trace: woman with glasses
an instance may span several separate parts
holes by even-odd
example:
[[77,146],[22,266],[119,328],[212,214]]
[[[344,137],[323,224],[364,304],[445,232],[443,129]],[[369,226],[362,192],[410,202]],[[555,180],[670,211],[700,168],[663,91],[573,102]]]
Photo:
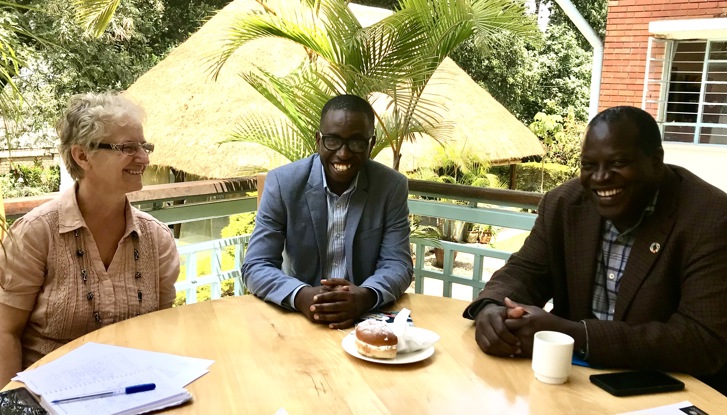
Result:
[[142,314],[172,306],[175,296],[174,284],[179,274],[179,259],[173,237],[167,226],[130,205],[125,194],[142,189],[142,177],[154,145],[145,141],[142,126],[143,110],[126,99],[114,93],[74,95],[57,127],[60,140],[60,153],[75,184],[56,199],[36,208],[14,223],[0,253],[0,386],[6,384],[16,373],[65,343],[103,326]]

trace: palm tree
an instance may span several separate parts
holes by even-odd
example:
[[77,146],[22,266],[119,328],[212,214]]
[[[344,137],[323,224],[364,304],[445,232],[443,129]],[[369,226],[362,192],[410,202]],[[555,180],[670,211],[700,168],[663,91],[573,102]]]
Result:
[[304,47],[309,57],[287,77],[277,78],[260,67],[258,73],[243,73],[242,77],[286,116],[285,120],[263,115],[253,115],[241,120],[227,141],[243,141],[259,143],[273,149],[292,161],[315,152],[314,134],[323,104],[332,96],[342,93],[351,93],[368,98],[376,108],[379,121],[377,131],[378,142],[372,153],[372,157],[388,145],[394,154],[393,167],[398,169],[402,145],[425,133],[437,140],[446,139],[449,126],[442,122],[442,103],[426,96],[424,90],[436,70],[449,53],[471,36],[483,47],[495,41],[498,33],[506,32],[533,38],[537,30],[533,19],[525,15],[522,4],[512,0],[401,0],[398,9],[391,15],[369,27],[362,27],[345,2],[340,0],[308,0],[275,2],[256,0],[263,5],[264,12],[239,16],[227,33],[225,45],[211,57],[211,70],[215,77],[232,54],[246,43],[268,37],[291,40]]
[[17,12],[19,10],[26,10],[39,11],[34,8],[0,0],[0,9],[3,13],[3,19],[0,19],[0,114],[2,118],[2,125],[5,130],[5,135],[9,146],[8,130],[19,115],[19,111],[23,100],[19,90],[14,81],[14,77],[19,73],[25,62],[22,56],[15,53],[21,44],[20,37],[30,37],[40,42],[44,42],[24,27]]
[[116,10],[122,0],[72,0],[76,11],[76,17],[79,23],[84,29],[86,33],[97,38],[101,36],[110,23]]
[[[14,81],[14,77],[19,73],[20,68],[24,66],[24,59],[16,53],[20,44],[20,36],[28,37],[45,42],[23,27],[17,15],[13,13],[3,13],[3,17],[0,21],[0,115],[5,138],[10,150],[10,130],[19,116],[23,100],[22,96]],[[0,188],[0,248],[5,249],[1,242],[8,229],[8,225],[4,214],[3,197],[2,191]],[[0,8],[3,12],[14,9],[39,11],[34,8],[10,2],[0,0]]]

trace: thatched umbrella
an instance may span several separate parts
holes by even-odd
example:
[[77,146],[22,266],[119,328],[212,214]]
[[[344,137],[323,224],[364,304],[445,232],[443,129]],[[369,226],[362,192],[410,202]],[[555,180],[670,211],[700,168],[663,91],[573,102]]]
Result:
[[[235,0],[215,15],[201,29],[173,51],[162,61],[134,83],[125,94],[145,108],[147,115],[145,130],[147,140],[156,144],[157,148],[151,159],[152,165],[169,167],[207,178],[226,178],[268,170],[288,161],[266,148],[252,143],[231,143],[219,145],[240,118],[253,113],[273,113],[278,111],[237,75],[242,72],[253,71],[255,64],[282,76],[295,68],[305,57],[304,49],[289,42],[276,39],[267,39],[249,43],[238,50],[224,66],[216,81],[211,79],[204,60],[217,47],[235,15],[262,8],[253,0]],[[447,144],[463,151],[473,151],[492,164],[510,164],[528,156],[545,154],[543,148],[536,136],[450,60],[446,58],[424,93],[443,102],[445,121],[453,125],[452,138]],[[421,138],[414,144],[404,144],[401,170],[410,170],[426,164],[438,144],[431,139]],[[352,10],[363,24],[369,24],[385,16],[390,11],[351,4]],[[376,158],[383,163],[391,165],[391,151],[384,151]]]

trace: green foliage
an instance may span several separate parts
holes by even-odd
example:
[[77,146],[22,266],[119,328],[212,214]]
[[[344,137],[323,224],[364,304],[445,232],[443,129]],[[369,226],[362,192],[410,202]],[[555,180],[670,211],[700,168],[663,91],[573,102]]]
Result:
[[591,54],[579,47],[575,34],[563,26],[550,26],[544,36],[544,46],[539,47],[521,38],[507,38],[487,50],[477,49],[473,42],[466,42],[450,56],[476,81],[488,90],[498,101],[523,122],[528,123],[532,121],[536,113],[544,110],[565,115],[571,111],[581,120],[586,120],[587,114],[591,68]]
[[569,174],[575,177],[579,173],[581,144],[582,136],[586,126],[585,122],[576,120],[572,112],[569,112],[565,118],[558,115],[548,115],[544,113],[537,113],[534,121],[529,127],[543,142],[546,145],[547,153],[541,160],[545,163],[556,163],[567,167]]
[[502,41],[485,50],[476,47],[475,43],[470,38],[450,54],[450,57],[501,104],[507,108],[511,113],[523,122],[527,122],[542,106],[539,88],[540,74],[534,48],[530,43],[518,37],[505,36]]
[[72,0],[77,9],[77,17],[82,26],[85,31],[90,33],[95,37],[100,37],[110,22],[114,13],[119,5],[120,0]]
[[[229,224],[221,229],[221,237],[225,238],[244,235],[249,235],[253,232],[255,224],[256,212],[248,212],[240,214],[232,215],[229,218]],[[231,246],[224,248],[225,256],[229,258],[235,258],[235,248]]]
[[[251,234],[254,227],[256,212],[248,212],[230,216],[230,223],[221,230],[221,237],[226,238],[235,236]],[[211,253],[204,252],[198,254],[196,268],[198,277],[212,274],[212,258]],[[225,247],[221,260],[220,269],[224,271],[235,269],[234,256],[234,247]],[[221,297],[234,295],[234,280],[226,280],[221,282]],[[197,287],[197,301],[205,301],[211,299],[210,285]],[[175,306],[186,304],[186,292],[178,292],[175,301]],[[180,275],[178,279],[180,282],[186,280],[187,268],[184,262],[187,258],[182,258],[183,263],[180,267]]]
[[[249,235],[253,232],[255,224],[256,212],[248,212],[240,214],[232,215],[229,218],[229,224],[221,229],[221,237],[225,238],[244,235]],[[227,256],[234,258],[234,247],[226,247],[225,250]]]
[[557,141],[561,140],[563,136],[563,130],[562,123],[563,119],[559,114],[550,115],[540,112],[535,115],[533,123],[529,124],[529,129],[540,138],[546,146],[548,146]]
[[252,233],[255,223],[256,212],[248,212],[240,214],[231,215],[229,219],[229,225],[221,229],[221,237],[224,238],[243,235],[248,235]]
[[542,103],[541,110],[550,113],[556,113],[563,116],[572,111],[577,119],[585,121],[587,117],[590,92],[592,56],[591,52],[580,47],[577,40],[580,35],[563,25],[550,25],[546,33],[545,44],[538,57],[539,79],[538,83],[539,87],[538,93]]
[[[570,179],[578,176],[580,165],[581,137],[586,123],[577,120],[571,110],[566,117],[555,114],[538,113],[529,127],[531,131],[539,137],[545,145],[547,152],[542,158],[540,163],[524,163],[516,166],[516,189],[528,191],[548,191]],[[500,168],[495,170],[502,180],[510,176],[508,169]],[[539,166],[536,179],[534,175],[533,166]]]
[[176,294],[175,299],[173,303],[173,307],[176,307],[181,306],[186,304],[186,292],[182,291],[177,291]]
[[[205,276],[212,274],[212,259],[209,253],[199,253],[197,259],[197,276]],[[234,280],[229,280],[221,281],[221,297],[234,296]],[[210,300],[211,296],[211,289],[209,285],[201,286],[196,289],[197,297],[198,302]],[[220,267],[221,271],[227,271],[235,268],[234,260],[234,256],[223,255]],[[186,291],[181,291],[176,293],[176,298],[173,306],[177,306],[186,304]],[[183,263],[180,267],[180,273],[177,281],[182,281],[186,280],[187,272],[187,267]],[[186,259],[182,257],[182,262]]]
[[[567,166],[551,163],[528,162],[516,165],[516,171],[515,190],[538,192],[546,192],[558,186],[575,177]],[[509,166],[496,166],[491,169],[493,173],[497,174],[503,180],[509,177]]]
[[20,108],[23,102],[22,91],[17,87],[16,78],[25,64],[27,57],[21,48],[23,39],[30,39],[42,42],[28,27],[27,22],[20,16],[25,12],[34,10],[16,2],[0,1],[0,116],[3,120],[2,128],[5,138],[0,146],[1,149],[9,142],[8,138],[16,133],[14,125],[22,119]]
[[424,132],[436,139],[446,138],[448,126],[441,122],[442,103],[422,93],[443,59],[462,42],[471,37],[476,44],[483,46],[505,33],[528,37],[536,32],[534,21],[524,17],[522,4],[508,0],[401,0],[396,12],[374,25],[364,28],[341,0],[323,0],[314,2],[266,2],[266,12],[249,14],[238,18],[225,44],[214,59],[213,70],[217,73],[235,51],[248,42],[262,38],[273,37],[290,40],[305,48],[308,57],[297,70],[285,77],[276,77],[262,68],[256,73],[243,74],[244,79],[288,118],[282,122],[272,115],[266,117],[254,115],[242,120],[230,141],[244,141],[257,143],[269,147],[292,161],[315,152],[314,131],[318,124],[321,107],[331,96],[342,93],[352,93],[380,103],[386,110],[378,114],[379,121],[376,133],[379,140],[372,152],[372,158],[384,147],[390,146],[394,155],[393,168],[398,169],[401,147],[405,141],[413,141]]
[[[500,177],[490,171],[489,163],[473,152],[467,152],[451,147],[439,148],[434,156],[430,167],[421,168],[407,175],[413,179],[424,180],[442,183],[448,183],[479,187],[491,187],[502,188],[506,187]],[[412,233],[425,234],[427,238],[459,242],[465,241],[467,232],[472,229],[472,224],[463,221],[440,218],[417,218],[412,229]]]
[[[608,0],[570,0],[578,11],[584,18],[599,36],[602,41],[605,37],[605,32]],[[550,3],[550,23],[556,25],[566,25],[573,33],[579,33],[576,27],[560,7],[549,0],[535,0],[541,2],[546,2]],[[590,50],[591,46],[583,36],[579,36],[579,42],[581,47],[585,50]]]
[[469,151],[465,152],[451,147],[442,147],[437,150],[429,167],[420,168],[409,174],[409,178],[445,183],[450,183],[466,185],[478,187],[493,187],[500,188],[505,187],[499,177],[489,172],[489,164],[487,160],[483,159],[473,152]]
[[[34,6],[34,10],[0,10],[0,19],[15,19],[31,28],[36,37],[20,36],[17,51],[25,57],[15,80],[24,99],[18,123],[10,147],[46,147],[56,145],[57,138],[52,128],[71,94],[125,89],[201,25],[202,20],[215,10],[227,4],[229,0],[122,0],[109,26],[98,39],[84,36],[84,30],[76,21],[74,3],[66,0],[19,0],[23,5]],[[86,3],[91,7],[113,1],[77,0],[77,4]],[[52,39],[53,43],[41,41],[37,38]]]
[[36,162],[34,166],[18,165],[14,165],[13,170],[7,174],[0,176],[0,188],[5,198],[10,198],[40,195],[58,191],[60,183],[60,170],[58,166],[52,166],[45,169],[40,162]]
[[[108,31],[116,31],[120,25],[129,25],[123,21],[130,7],[143,10],[145,6],[150,6],[156,13],[152,15],[143,16],[155,29],[150,37],[150,44],[164,47],[182,42],[199,27],[201,21],[215,11],[229,4],[232,0],[147,0],[143,1],[135,0],[72,0],[73,10],[75,14],[77,24],[82,28],[85,34],[98,38]],[[164,50],[154,50],[158,54]],[[118,7],[120,12],[115,13]]]
[[[535,0],[538,7],[548,6],[552,13],[550,20],[541,42],[533,42],[520,38],[502,37],[502,41],[486,49],[477,48],[472,41],[465,42],[450,55],[453,60],[492,94],[495,99],[526,124],[532,123],[536,113],[541,111],[565,117],[569,112],[573,112],[577,120],[586,120],[589,101],[589,91],[592,59],[590,46],[565,15],[557,4],[548,0]],[[605,28],[607,0],[574,0],[573,2],[602,38]]]
[[442,235],[440,230],[436,226],[428,225],[422,225],[418,220],[414,220],[414,217],[421,218],[416,215],[412,215],[412,218],[410,218],[411,228],[410,238],[417,238],[426,239],[432,241],[436,240],[441,239]]
[[[226,280],[221,282],[221,297],[234,296],[234,280]],[[206,285],[201,287],[197,288],[197,302],[207,301],[211,299],[211,287],[208,285]],[[186,304],[186,291],[181,291],[176,293],[176,297],[173,306],[180,306]]]

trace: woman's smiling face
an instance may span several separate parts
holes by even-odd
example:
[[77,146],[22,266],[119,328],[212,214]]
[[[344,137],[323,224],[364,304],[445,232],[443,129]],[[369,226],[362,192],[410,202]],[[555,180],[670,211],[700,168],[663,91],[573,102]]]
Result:
[[[88,157],[88,162],[83,179],[98,188],[108,192],[128,193],[142,189],[142,175],[149,163],[149,156],[143,149],[139,148],[135,155],[128,155],[118,150],[100,149],[90,153]],[[109,144],[140,143],[146,143],[140,122],[130,117],[126,117],[120,125],[113,125],[110,129],[109,136],[102,141]]]

